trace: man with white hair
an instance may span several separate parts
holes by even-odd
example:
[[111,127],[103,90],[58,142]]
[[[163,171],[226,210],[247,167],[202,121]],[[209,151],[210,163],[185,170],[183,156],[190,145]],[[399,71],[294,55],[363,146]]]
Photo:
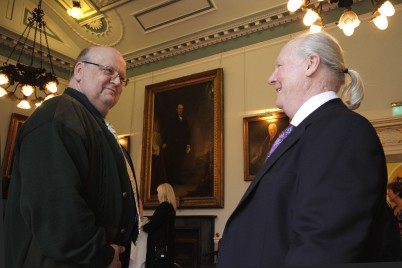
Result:
[[[303,35],[288,42],[277,57],[274,71],[267,82],[274,87],[277,93],[276,105],[283,110],[291,120],[291,125],[279,136],[269,152],[268,157],[227,222],[219,251],[217,267],[267,267],[271,265],[291,265],[394,261],[398,255],[400,244],[396,222],[386,201],[387,170],[383,148],[375,130],[368,120],[351,110],[358,108],[363,97],[363,85],[358,73],[345,65],[341,47],[333,37],[325,33]],[[351,79],[345,86],[345,76]]]

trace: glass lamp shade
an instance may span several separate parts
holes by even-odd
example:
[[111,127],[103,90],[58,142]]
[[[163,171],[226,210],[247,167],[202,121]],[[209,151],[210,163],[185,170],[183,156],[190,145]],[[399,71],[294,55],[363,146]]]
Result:
[[346,27],[348,28],[344,28],[343,31],[346,36],[352,36],[354,32],[354,28],[350,27]]
[[383,30],[387,29],[388,25],[388,20],[386,16],[381,14],[376,17],[375,17],[373,21],[377,28],[381,30]]
[[321,32],[322,28],[322,26],[318,24],[312,24],[310,27],[310,33],[316,33]]
[[354,29],[360,25],[360,21],[356,13],[351,10],[345,10],[341,17],[340,18],[338,25],[339,28],[342,29],[345,34],[345,35],[350,36],[354,33]]
[[313,9],[308,9],[308,10],[303,19],[303,21],[304,25],[309,26],[311,26],[319,17],[319,16],[316,11],[312,10]]
[[0,85],[0,97],[2,97],[8,94],[6,90],[2,87]]
[[28,96],[27,97],[31,95],[33,93],[34,89],[31,85],[23,85],[21,91],[24,95],[24,96]]
[[9,79],[6,74],[1,73],[0,76],[0,85],[4,85],[9,83]]
[[54,82],[50,82],[45,85],[47,86],[45,86],[48,91],[52,93],[56,93],[57,91],[57,84]]
[[25,109],[30,109],[31,107],[28,101],[26,100],[21,100],[21,101],[17,106],[18,108]]
[[387,16],[393,16],[395,13],[395,9],[393,5],[388,1],[386,1],[386,2],[382,4],[380,8],[378,10],[382,15]]
[[303,4],[303,0],[289,0],[287,4],[287,7],[290,12],[294,12],[298,10],[302,5]]

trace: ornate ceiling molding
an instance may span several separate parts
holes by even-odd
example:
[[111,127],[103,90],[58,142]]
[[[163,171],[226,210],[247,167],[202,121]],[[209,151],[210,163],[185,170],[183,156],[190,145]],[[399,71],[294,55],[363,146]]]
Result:
[[[287,25],[301,20],[304,14],[301,10],[291,14],[284,5],[271,10],[262,12],[232,23],[228,23],[202,32],[198,32],[183,38],[174,40],[141,50],[134,53],[123,55],[127,62],[128,69],[134,69],[141,66],[167,59],[172,57],[219,44],[232,40],[265,31],[268,39],[270,34],[269,30],[276,31],[276,28],[280,28],[281,35],[291,34],[296,29]],[[116,12],[110,10],[102,22],[97,22],[95,19],[92,24],[82,27],[76,24],[72,29],[75,32],[83,39],[96,45],[104,45],[113,46],[120,42],[126,29],[122,26],[122,20]],[[328,18],[332,17],[332,21],[323,21],[327,24],[335,22],[339,17],[340,10],[336,4],[325,3],[323,7],[322,14]],[[0,44],[13,48],[18,36],[9,32],[0,30]],[[57,53],[54,52],[56,65],[58,65],[64,69],[70,69],[75,59],[68,59],[62,56],[58,58]],[[360,13],[370,13],[371,4],[367,1],[359,0],[355,0],[353,7],[357,9],[361,6],[366,6]],[[103,8],[113,5],[120,4],[125,1],[108,1],[108,5],[104,6]],[[394,7],[401,11],[402,4]],[[72,24],[71,20],[65,23]],[[335,13],[335,17],[330,15]],[[98,1],[98,5],[102,4]],[[97,38],[93,38],[94,34]]]
[[[245,36],[276,27],[301,19],[305,13],[299,11],[292,14],[287,10],[286,6],[281,7],[264,13],[258,14],[235,23],[222,26],[213,30],[208,31],[195,34],[181,40],[163,44],[157,46],[146,50],[139,51],[134,54],[125,56],[128,64],[128,68],[133,68],[150,63],[159,61],[163,59],[185,53],[202,48],[210,46],[243,36]],[[325,4],[323,8],[323,13],[336,8],[335,4]]]

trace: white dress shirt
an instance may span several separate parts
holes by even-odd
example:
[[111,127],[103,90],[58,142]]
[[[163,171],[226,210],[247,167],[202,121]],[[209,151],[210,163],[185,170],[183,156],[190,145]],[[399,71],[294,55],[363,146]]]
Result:
[[299,109],[291,121],[291,124],[295,126],[296,127],[309,115],[325,103],[333,99],[338,98],[337,94],[333,91],[327,91],[314,96],[307,100]]

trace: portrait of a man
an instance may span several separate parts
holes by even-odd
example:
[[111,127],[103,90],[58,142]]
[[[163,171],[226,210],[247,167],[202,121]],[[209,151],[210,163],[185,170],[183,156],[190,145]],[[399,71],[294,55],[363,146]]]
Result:
[[212,83],[208,82],[189,88],[185,87],[171,91],[161,92],[155,96],[155,106],[153,136],[152,156],[151,193],[156,193],[156,189],[159,184],[166,182],[172,185],[175,191],[178,196],[207,196],[212,194],[212,189],[211,185],[213,180],[211,169],[213,161],[212,157],[213,147],[211,143],[213,139],[213,100],[211,97]]
[[176,196],[179,200],[179,206],[183,208],[208,207],[223,207],[224,200],[223,195],[223,183],[224,177],[223,156],[223,71],[221,68],[202,72],[153,84],[146,86],[144,114],[144,129],[142,153],[141,188],[144,208],[154,208],[158,206],[157,187],[162,183],[168,183],[173,186]]
[[167,160],[166,173],[167,180],[174,186],[174,185],[182,183],[182,168],[185,155],[190,153],[191,149],[190,140],[190,131],[188,123],[184,113],[184,106],[180,102],[177,106],[175,115],[170,118],[167,124],[167,130],[165,133],[165,137],[163,137],[163,142],[162,149],[166,151],[165,155]]
[[279,114],[272,118],[267,118],[256,116],[244,118],[245,138],[244,142],[245,148],[245,180],[252,180],[266,159],[270,149],[280,133],[289,125],[289,120],[284,114]]

